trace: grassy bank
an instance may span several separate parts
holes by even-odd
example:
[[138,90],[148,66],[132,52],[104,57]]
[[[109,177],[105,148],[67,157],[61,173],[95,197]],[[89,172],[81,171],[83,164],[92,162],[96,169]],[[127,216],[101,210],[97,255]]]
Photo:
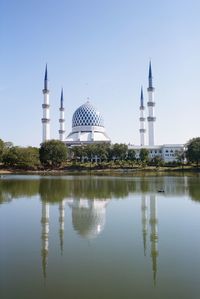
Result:
[[81,165],[70,165],[58,168],[51,168],[46,169],[42,168],[36,169],[28,169],[6,168],[0,168],[0,175],[11,174],[103,174],[107,175],[112,174],[134,174],[143,173],[141,174],[150,173],[154,173],[152,174],[161,173],[172,173],[177,172],[181,173],[190,172],[200,172],[200,168],[192,166],[166,166],[162,167],[150,166],[142,166],[128,167],[116,165],[111,167],[101,167],[100,165],[86,164]]

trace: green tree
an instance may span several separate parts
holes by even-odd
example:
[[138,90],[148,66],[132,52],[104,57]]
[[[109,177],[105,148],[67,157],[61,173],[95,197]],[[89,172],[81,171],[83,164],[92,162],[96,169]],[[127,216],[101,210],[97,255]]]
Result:
[[183,166],[181,167],[183,168],[185,160],[185,153],[183,148],[182,150],[178,150],[175,152],[176,164]]
[[84,151],[82,146],[75,146],[71,148],[70,151],[70,155],[73,160],[74,158],[76,162],[81,161],[83,156],[83,153]]
[[86,145],[84,149],[85,151],[85,156],[87,156],[88,160],[91,161],[95,158],[96,155],[97,157],[97,151],[98,153],[97,149],[98,145],[94,144],[88,144],[90,145]]
[[165,164],[163,159],[161,159],[163,158],[159,156],[155,156],[150,162],[149,164],[153,166],[160,167],[160,166],[164,166],[164,164]]
[[131,161],[135,161],[136,159],[136,153],[134,149],[128,149],[128,152],[127,159]]
[[196,163],[197,167],[198,167],[200,160],[200,137],[196,137],[198,138],[194,138],[188,141],[188,143],[186,145],[187,149],[186,151],[186,155],[188,162]]
[[125,144],[120,144],[116,143],[111,147],[112,153],[112,157],[116,160],[125,160],[127,156],[128,146]]
[[34,169],[38,167],[40,163],[39,158],[39,152],[38,148],[30,147],[25,148],[21,147],[13,146],[12,147],[5,149],[3,156],[3,163],[7,166],[25,169]]
[[0,162],[2,162],[3,155],[4,149],[4,144],[3,140],[0,139]]
[[42,165],[48,167],[59,167],[67,158],[67,149],[66,145],[62,142],[57,140],[50,140],[41,144],[41,146],[39,150],[39,158]]
[[4,154],[3,155],[3,163],[7,166],[15,167],[18,160],[19,154],[18,147],[16,146],[14,146],[10,148],[5,150]]
[[149,151],[147,149],[143,148],[140,150],[139,158],[140,157],[141,162],[146,163],[148,160]]
[[111,145],[107,144],[102,143],[104,144],[99,144],[97,147],[97,148],[96,152],[98,157],[100,160],[101,161],[107,161],[109,156],[110,146]]
[[39,149],[35,147],[29,147],[25,148],[18,148],[18,158],[16,164],[16,165],[18,168],[27,169],[35,169],[40,165],[39,154]]

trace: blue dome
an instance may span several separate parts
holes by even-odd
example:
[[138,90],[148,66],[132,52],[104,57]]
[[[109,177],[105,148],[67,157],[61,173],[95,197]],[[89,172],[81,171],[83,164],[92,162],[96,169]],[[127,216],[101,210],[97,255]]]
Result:
[[97,126],[104,127],[103,119],[101,114],[89,103],[91,102],[87,102],[81,106],[74,112],[72,120],[72,127],[81,126]]

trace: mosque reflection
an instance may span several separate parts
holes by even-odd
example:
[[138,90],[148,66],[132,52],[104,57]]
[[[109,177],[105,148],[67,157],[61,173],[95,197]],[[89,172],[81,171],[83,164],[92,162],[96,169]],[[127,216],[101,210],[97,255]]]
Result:
[[[98,200],[76,199],[64,199],[59,204],[59,228],[60,246],[61,254],[63,254],[64,236],[65,208],[65,204],[68,204],[72,212],[72,224],[74,229],[78,234],[80,236],[86,239],[92,239],[97,237],[103,230],[105,226],[106,216],[106,207],[109,200]],[[41,249],[42,260],[43,276],[46,277],[47,262],[49,247],[49,203],[42,200],[42,215],[41,219],[42,229],[41,237],[42,243],[42,251]]]
[[106,178],[85,176],[81,177],[45,178],[23,179],[23,177],[12,179],[0,180],[0,202],[8,202],[19,197],[39,195],[41,200],[41,250],[43,277],[47,276],[49,245],[49,228],[50,216],[49,212],[51,203],[57,203],[59,212],[59,234],[61,255],[63,254],[64,242],[65,216],[65,208],[68,207],[71,212],[72,224],[74,230],[80,238],[89,240],[97,238],[102,233],[105,228],[106,220],[106,209],[111,198],[119,199],[126,197],[130,194],[133,195],[141,196],[141,221],[144,256],[147,256],[147,248],[150,248],[150,253],[154,285],[156,284],[158,263],[158,242],[159,238],[158,233],[158,220],[157,205],[158,189],[163,188],[166,192],[158,195],[167,197],[175,194],[180,197],[189,194],[191,198],[196,201],[200,201],[199,177],[192,177],[172,176],[156,177],[114,178],[110,177]]
[[[154,286],[156,283],[157,267],[158,247],[158,228],[157,207],[157,199],[155,194],[151,194],[149,197],[150,215],[149,214],[150,235],[151,250],[152,268],[153,274]],[[143,241],[144,255],[146,256],[147,243],[148,227],[148,209],[147,196],[143,195],[142,194],[141,203],[141,208],[142,228]]]
[[[65,208],[65,204],[68,204],[72,212],[72,224],[74,229],[78,235],[86,239],[93,239],[97,237],[104,230],[106,221],[106,208],[108,204],[109,200],[102,199],[104,200],[73,199],[65,199],[58,203],[59,209],[59,229],[60,245],[61,255],[63,252],[64,236]],[[150,195],[142,195],[141,202],[141,212],[142,230],[144,254],[146,256],[147,243],[148,231],[148,201],[149,203],[149,218],[150,234],[149,239],[151,246],[151,251],[152,267],[154,284],[156,284],[157,267],[158,247],[158,234],[157,203],[157,199],[155,193]],[[47,262],[49,246],[49,203],[42,200],[42,215],[41,219],[42,229],[42,234],[41,238],[42,242],[42,248],[41,252],[42,260],[43,276],[46,277],[47,267]]]

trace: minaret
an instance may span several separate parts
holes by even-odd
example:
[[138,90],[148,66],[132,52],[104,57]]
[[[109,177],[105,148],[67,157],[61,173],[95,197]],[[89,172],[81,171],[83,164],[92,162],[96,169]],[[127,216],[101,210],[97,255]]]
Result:
[[59,137],[60,141],[64,141],[65,137],[64,138],[65,130],[65,126],[64,111],[63,100],[64,102],[63,95],[63,90],[62,88],[61,93],[60,105],[59,112],[60,110],[60,115],[59,124],[60,122]]
[[143,240],[144,254],[146,257],[146,245],[147,241],[146,243],[147,235],[147,200],[145,195],[142,195],[141,205],[142,219],[142,228]]
[[157,209],[156,196],[154,195],[150,195],[150,219],[151,233],[150,237],[151,245],[151,251],[152,265],[153,275],[154,285],[156,284],[157,266],[158,248],[157,249],[158,241],[158,235],[157,222],[158,224],[157,217]]
[[141,90],[140,105],[140,131],[139,129],[140,133],[140,145],[143,146],[144,146],[145,142],[145,132],[146,132],[145,128],[145,124],[144,109],[145,111],[144,102],[143,93],[143,89],[141,86]]
[[63,249],[64,237],[64,225],[65,209],[65,203],[63,199],[59,204],[59,227],[60,225],[59,229],[60,243],[61,254],[63,253]]
[[45,279],[46,277],[46,271],[48,254],[49,240],[49,204],[46,202],[42,202],[42,216],[41,220],[42,228],[42,233],[41,237],[42,241],[42,250],[41,248],[42,263],[43,275]]
[[50,138],[50,112],[49,97],[48,82],[47,65],[46,65],[44,81],[44,90],[43,88],[44,101],[42,105],[43,111],[42,125],[43,127],[42,142],[45,142],[49,140]]
[[147,89],[148,93],[148,100],[147,104],[148,108],[148,113],[149,115],[147,119],[148,121],[148,126],[149,142],[149,146],[154,146],[154,123],[156,119],[154,116],[154,109],[155,105],[154,98],[154,92],[153,81],[151,65],[151,61],[150,60],[149,67],[149,74],[148,79],[149,85]]

